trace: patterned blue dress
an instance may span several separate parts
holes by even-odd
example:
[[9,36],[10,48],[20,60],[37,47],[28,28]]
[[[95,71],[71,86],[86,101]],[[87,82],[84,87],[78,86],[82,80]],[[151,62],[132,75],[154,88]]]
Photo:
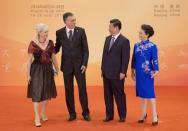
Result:
[[158,53],[157,46],[153,43],[148,40],[146,40],[135,44],[134,47],[133,55],[132,60],[132,66],[131,64],[132,69],[135,69],[136,73],[136,96],[143,98],[155,98],[154,85],[154,79],[152,78],[151,77],[154,72],[159,70],[158,63]]

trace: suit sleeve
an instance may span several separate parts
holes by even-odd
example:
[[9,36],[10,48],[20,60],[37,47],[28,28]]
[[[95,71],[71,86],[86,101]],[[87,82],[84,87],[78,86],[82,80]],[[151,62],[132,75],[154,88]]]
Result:
[[84,29],[83,31],[82,38],[83,52],[83,60],[82,65],[83,65],[87,67],[89,55],[89,51],[88,46],[87,37]]
[[131,68],[134,69],[135,69],[135,63],[136,59],[135,54],[135,48],[136,48],[134,44],[133,54],[132,55]]
[[55,53],[58,53],[61,47],[61,42],[58,34],[56,30],[56,43],[54,49],[55,47]]
[[122,58],[121,62],[122,60],[121,67],[121,73],[124,73],[127,77],[128,62],[129,64],[130,54],[130,44],[129,40],[127,40],[123,43],[122,47],[122,51],[121,60]]
[[103,66],[103,61],[104,57],[105,49],[107,38],[108,37],[106,37],[103,48],[102,58],[101,65],[101,71]]

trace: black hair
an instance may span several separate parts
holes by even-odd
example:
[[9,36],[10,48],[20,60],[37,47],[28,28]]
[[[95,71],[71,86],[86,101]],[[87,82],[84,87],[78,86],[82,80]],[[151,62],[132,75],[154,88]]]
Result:
[[149,38],[154,35],[154,30],[152,26],[146,24],[142,24],[144,25],[141,25],[141,29],[145,31],[144,32],[148,35],[148,39]]
[[74,14],[70,12],[67,12],[63,14],[63,21],[65,22],[69,16],[73,16]]
[[114,27],[118,27],[120,31],[121,29],[121,21],[118,19],[113,19],[109,21],[111,22],[109,23],[113,24]]

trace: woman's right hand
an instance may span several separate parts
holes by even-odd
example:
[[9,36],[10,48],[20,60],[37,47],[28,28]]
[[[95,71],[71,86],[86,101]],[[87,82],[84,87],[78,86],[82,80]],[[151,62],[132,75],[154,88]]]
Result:
[[136,82],[136,75],[134,70],[132,70],[131,76],[134,82],[135,80]]

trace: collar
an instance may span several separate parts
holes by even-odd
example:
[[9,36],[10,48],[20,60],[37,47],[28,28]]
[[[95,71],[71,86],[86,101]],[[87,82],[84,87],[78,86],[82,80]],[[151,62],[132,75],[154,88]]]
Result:
[[71,29],[72,31],[73,34],[75,28],[72,29],[68,28],[66,25],[66,31],[68,34]]
[[116,40],[121,33],[119,32],[118,34],[114,35],[111,36],[114,37],[114,42]]
[[147,38],[147,40],[143,40],[142,39],[141,44],[145,44],[144,45],[150,42],[149,41]]

